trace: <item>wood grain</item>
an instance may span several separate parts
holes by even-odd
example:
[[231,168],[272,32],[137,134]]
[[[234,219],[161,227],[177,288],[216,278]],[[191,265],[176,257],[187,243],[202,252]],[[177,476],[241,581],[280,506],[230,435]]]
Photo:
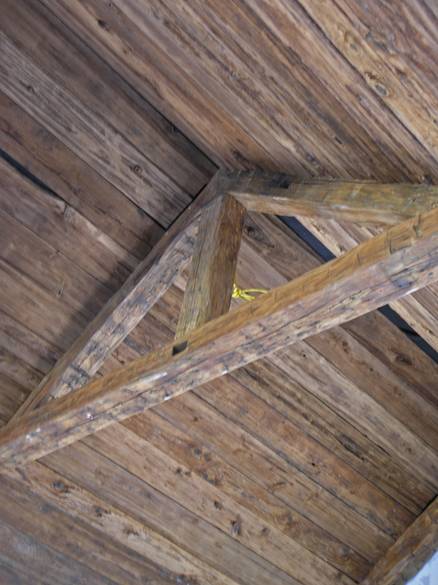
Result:
[[214,198],[217,192],[217,184],[220,180],[219,174],[206,188],[196,200],[177,221],[130,276],[123,286],[109,301],[98,315],[89,325],[37,388],[33,391],[16,414],[18,418],[28,411],[46,402],[49,398],[65,394],[79,387],[98,370],[107,357],[125,338],[176,279],[191,257],[200,209]]
[[360,224],[392,225],[414,216],[419,213],[424,213],[438,206],[438,187],[426,185],[392,184],[384,184],[371,182],[327,181],[308,182],[296,184],[291,176],[285,175],[260,176],[248,174],[248,176],[240,175],[230,187],[230,192],[250,211],[287,216],[299,215],[312,217],[313,219],[322,218],[349,221]]
[[[395,311],[433,348],[438,352],[438,311],[434,310],[433,299],[437,296],[438,288],[436,284],[406,297],[390,303],[391,308]],[[333,253],[338,256],[360,243],[373,236],[375,232],[362,226],[358,230],[356,226],[341,224],[331,220],[324,222],[308,217],[299,216],[300,222],[319,239]]]
[[[124,139],[111,126],[101,119],[92,116],[85,105],[71,93],[58,84],[18,49],[0,29],[0,46],[4,57],[0,63],[0,88],[11,99],[19,104],[32,116],[44,121],[45,125],[68,147],[72,149],[79,157],[85,157],[92,162],[93,168],[121,191],[134,203],[153,217],[157,217],[162,226],[167,227],[190,202],[190,196],[128,141]],[[22,91],[23,82],[27,89],[26,93]]]
[[428,558],[434,554],[438,547],[438,499],[435,499],[402,535],[397,541],[376,564],[362,583],[362,585],[401,585],[413,577],[420,569]]
[[199,226],[192,258],[191,267],[176,333],[177,338],[183,337],[189,331],[225,313],[229,310],[243,225],[245,208],[231,196],[225,195],[217,199],[206,209],[202,212],[199,221]]
[[[1,434],[0,461],[4,466],[19,465],[57,449],[110,424],[113,420],[125,418],[226,373],[301,339],[352,319],[438,279],[438,209],[392,228],[341,257],[269,293],[262,298],[210,322],[187,336],[185,350],[175,355],[175,347],[171,345],[140,359],[116,372],[89,384],[71,396],[66,396],[26,416]],[[437,470],[433,465],[429,473],[436,479]]]

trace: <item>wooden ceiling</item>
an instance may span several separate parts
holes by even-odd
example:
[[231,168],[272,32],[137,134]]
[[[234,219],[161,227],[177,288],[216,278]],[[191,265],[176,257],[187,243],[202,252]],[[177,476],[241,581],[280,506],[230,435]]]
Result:
[[[438,15],[433,1],[375,2],[288,0],[163,2],[134,0],[3,0],[0,32],[0,417],[3,425],[216,170],[217,166],[284,170],[299,177],[324,176],[435,183],[438,178],[437,79]],[[0,582],[8,584],[120,584],[302,585],[358,583],[438,493],[438,366],[380,313],[373,313],[252,365],[16,471],[0,476]],[[316,266],[322,260],[280,220],[253,215],[247,221],[238,266],[239,285],[272,288]],[[184,277],[162,299],[106,363],[103,373],[172,339],[185,285]],[[436,285],[403,300],[395,308],[433,347],[438,348],[438,299]],[[349,225],[304,221],[337,255],[371,233]]]

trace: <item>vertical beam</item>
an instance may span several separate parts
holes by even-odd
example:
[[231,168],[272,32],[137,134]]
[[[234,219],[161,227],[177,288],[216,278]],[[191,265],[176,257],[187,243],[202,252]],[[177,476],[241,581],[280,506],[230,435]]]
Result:
[[219,193],[224,191],[226,183],[226,176],[219,171],[186,210],[182,213],[122,286],[109,301],[42,381],[38,387],[34,389],[9,422],[10,424],[26,413],[46,403],[52,398],[64,395],[83,385],[96,373],[107,358],[123,341],[174,282],[191,258],[200,215],[204,206],[209,205]]
[[362,585],[399,585],[405,583],[417,573],[424,564],[438,549],[438,497],[425,510],[414,522],[413,522],[377,563],[362,583]]
[[[322,265],[287,284],[272,290],[261,297],[203,325],[190,332],[184,341],[170,344],[88,384],[70,395],[61,397],[24,416],[14,424],[0,430],[0,468],[9,468],[26,463],[72,443],[115,422],[134,415],[301,340],[353,319],[438,280],[438,209],[394,227],[359,246],[342,257]],[[425,478],[433,484],[438,482],[438,465],[436,454],[424,444]]]
[[190,272],[176,333],[176,338],[182,338],[189,331],[227,312],[230,306],[232,290],[241,238],[245,211],[244,207],[231,196],[225,195],[219,197],[208,207],[204,209],[201,215],[197,238],[192,259]]

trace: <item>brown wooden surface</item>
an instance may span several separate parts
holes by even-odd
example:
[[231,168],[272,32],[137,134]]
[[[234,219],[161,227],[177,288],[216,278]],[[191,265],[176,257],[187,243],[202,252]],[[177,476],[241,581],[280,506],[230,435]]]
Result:
[[[0,434],[0,463],[5,466],[19,465],[53,451],[110,424],[112,420],[121,420],[251,362],[309,336],[355,318],[433,282],[438,279],[438,209],[391,228],[343,256],[283,286],[273,290],[257,300],[195,330],[183,339],[186,343],[181,350],[178,344],[165,347],[100,380],[95,381],[77,391],[75,395],[62,398],[35,413],[22,417]],[[436,479],[438,468],[431,459],[430,477]]]
[[[436,59],[431,58],[436,42],[435,28],[424,23],[437,23],[436,13],[416,2],[400,11],[381,6],[368,14],[344,0],[340,3],[328,0],[319,15],[315,1],[296,1],[286,4],[281,0],[253,5],[247,2],[236,7],[234,0],[228,0],[219,7],[210,2],[187,6],[182,2],[154,4],[149,11],[137,1],[102,6],[95,0],[62,2],[51,7],[61,19],[69,23],[144,95],[180,127],[217,162],[239,168],[258,167],[292,172],[301,178],[316,176],[372,179],[382,182],[435,182],[438,178],[438,159],[433,141],[425,130],[435,125],[432,114],[438,99],[433,81],[436,74]],[[437,349],[436,324],[425,293],[414,294],[414,302],[401,304],[402,317],[423,336]],[[339,29],[330,20],[330,14],[339,14]],[[290,49],[290,38],[296,38],[294,48]]]
[[235,183],[230,186],[230,192],[250,211],[285,216],[308,216],[314,220],[327,219],[342,220],[364,225],[392,225],[420,213],[424,213],[438,206],[438,188],[429,185],[381,184],[372,182],[322,181],[295,183],[292,176],[260,176],[250,174],[235,177]]
[[[288,172],[301,181],[323,176],[346,180],[434,184],[438,177],[434,117],[437,97],[436,12],[430,3],[359,5],[348,0],[319,2],[273,0],[257,2],[129,2],[8,0],[2,4],[1,30],[21,67],[2,83],[8,93],[0,92],[0,148],[43,183],[30,185],[12,165],[2,165],[0,188],[0,424],[5,424],[28,394],[54,366],[159,239],[167,225],[212,176],[217,165]],[[126,443],[111,460],[114,442],[106,430],[91,446],[79,443],[22,469],[10,482],[16,498],[2,498],[2,520],[38,544],[56,549],[69,569],[88,567],[94,580],[134,583],[146,578],[182,583],[302,585],[298,563],[274,551],[278,531],[326,564],[321,570],[329,584],[340,582],[332,567],[357,583],[438,493],[422,455],[425,445],[437,453],[437,365],[381,314],[373,313],[291,347],[276,363],[267,358],[240,371],[239,379],[226,376],[127,421]],[[236,278],[241,287],[275,288],[321,263],[281,222],[260,216],[247,219]],[[173,339],[183,295],[184,274],[102,366],[102,374]],[[396,310],[432,344],[437,340],[436,285],[404,298]],[[18,564],[11,551],[0,560],[0,581],[35,584],[34,559]],[[332,227],[334,245],[349,249],[372,232],[329,221],[319,222],[317,234]],[[145,452],[149,462],[159,450],[165,464],[162,477],[140,463]],[[68,517],[85,528],[75,548],[69,547]],[[38,574],[49,585],[69,583],[69,571]],[[246,534],[246,518],[252,527],[257,517],[268,546]],[[132,433],[141,438],[141,453],[133,451]],[[36,72],[38,84],[29,84],[28,72]],[[50,517],[59,521],[55,535]],[[190,498],[192,487],[202,497]],[[287,561],[287,572],[277,566]]]
[[231,303],[231,298],[241,238],[245,209],[232,196],[224,195],[201,214],[189,275],[176,333],[177,338],[182,337],[189,331],[227,312]]
[[[438,288],[436,284],[424,290],[394,302],[391,306],[433,349],[438,350],[438,315],[436,303]],[[364,227],[360,228],[350,225],[329,221],[324,224],[308,217],[300,217],[300,221],[333,253],[337,256],[361,242],[373,236],[375,232]]]
[[104,308],[85,330],[36,389],[29,396],[14,416],[18,418],[25,412],[45,403],[48,399],[63,395],[83,385],[85,381],[94,375],[112,352],[136,326],[150,309],[174,282],[192,256],[194,239],[196,235],[200,209],[215,197],[220,176],[217,175],[160,240],[148,255],[137,267],[124,284],[107,303]]
[[416,575],[423,565],[438,549],[438,502],[436,498],[427,508],[401,536],[397,541],[378,562],[363,582],[363,585],[401,585]]
[[[356,575],[364,574],[364,568],[360,569],[359,559],[354,560],[353,550],[345,557],[345,550],[346,544],[341,544],[343,539],[344,542],[353,542],[355,547],[357,547],[364,552],[362,553],[375,559],[380,553],[382,546],[388,546],[384,543],[390,542],[389,536],[381,532],[377,531],[373,522],[366,520],[364,516],[357,516],[356,521],[350,506],[340,507],[339,492],[336,497],[330,496],[330,492],[323,490],[321,493],[321,488],[315,489],[304,474],[296,476],[296,468],[290,467],[284,471],[285,460],[277,456],[278,458],[275,468],[272,468],[272,458],[275,453],[251,438],[251,434],[245,433],[246,438],[240,450],[236,451],[235,447],[242,431],[238,430],[241,424],[251,425],[251,421],[247,417],[239,423],[239,417],[243,414],[243,409],[250,405],[251,412],[254,407],[254,400],[249,404],[248,399],[252,395],[248,392],[236,403],[236,400],[239,395],[236,387],[231,387],[229,395],[223,391],[227,388],[224,386],[217,391],[213,391],[206,395],[204,391],[204,396],[214,403],[215,407],[205,411],[205,406],[202,410],[201,404],[194,403],[191,410],[185,409],[188,433],[187,446],[187,453],[190,454],[192,465],[196,465],[200,475],[204,480],[215,481],[219,480],[218,487],[219,491],[216,497],[220,498],[223,490],[232,488],[235,484],[237,492],[232,492],[234,499],[240,494],[238,487],[239,483],[234,484],[231,477],[229,482],[227,476],[223,474],[219,468],[216,472],[217,465],[212,466],[208,461],[211,451],[205,451],[207,459],[202,455],[201,459],[194,453],[195,445],[203,445],[207,441],[211,442],[213,440],[218,443],[216,449],[220,449],[228,459],[232,461],[239,469],[244,469],[246,474],[256,477],[259,483],[263,478],[266,487],[259,486],[262,492],[253,492],[254,488],[252,483],[246,485],[246,489],[252,491],[249,491],[247,500],[243,500],[245,507],[250,506],[254,507],[254,501],[260,501],[261,494],[266,493],[264,490],[268,488],[271,483],[277,483],[280,485],[274,490],[276,491],[275,502],[271,518],[268,522],[268,527],[273,522],[276,526],[279,521],[283,531],[286,531],[293,539],[304,543],[306,548],[310,548],[315,551],[318,555],[329,559],[331,563],[336,563],[344,571],[351,572],[351,574]],[[291,240],[289,235],[285,229],[278,230],[281,224],[276,227],[272,222],[261,218],[256,218],[258,223],[252,223],[247,226],[247,233],[252,235],[249,241],[261,252],[263,251],[271,258],[272,264],[284,270],[300,270],[304,262],[310,262],[310,256],[305,254],[303,249],[299,245],[298,241]],[[403,370],[405,374],[409,373],[413,377],[419,366],[418,375],[423,376],[427,373],[428,369],[427,363],[418,362],[420,355],[415,352],[413,353],[409,346],[400,338],[397,345],[397,355],[403,356],[403,352],[406,354],[403,360],[396,360],[392,363]],[[109,489],[108,482],[112,476],[116,473],[116,468],[111,469],[110,461],[108,464],[108,475],[101,475],[100,473],[96,476],[94,472],[90,474],[89,479],[85,480],[84,455],[82,454],[76,458],[75,478],[77,482],[89,481],[89,487],[95,492],[104,493],[104,486]],[[300,525],[296,523],[297,514],[304,511],[305,515],[303,521],[308,517],[313,518],[316,522],[312,532],[314,535],[309,542],[309,530],[306,528],[302,534],[298,530]],[[266,442],[266,427],[259,424],[260,417],[266,417],[268,413],[263,411],[262,406],[263,402],[260,401],[259,409],[253,420],[253,425],[252,433],[260,432],[260,436]],[[69,494],[74,493],[74,484],[67,480],[68,492],[66,488],[59,487],[59,489],[53,488],[54,494],[59,494],[58,501],[61,506],[64,501],[68,502]],[[119,484],[114,486],[112,494],[112,501],[115,503],[120,502],[121,492],[122,485],[130,485],[132,489],[133,477],[126,476],[123,480],[123,484]],[[253,278],[254,274],[254,257],[249,256],[250,264],[243,274],[241,271],[241,277],[244,285],[248,285],[248,278]],[[218,417],[217,409],[232,408],[230,406],[236,404],[236,415],[230,411],[228,416],[235,416],[234,421],[230,420],[225,426],[226,420],[221,416]],[[270,279],[277,279],[277,284],[279,276],[275,277],[275,271],[267,270],[265,265],[259,260],[258,265],[265,268],[262,272],[264,278],[269,279],[261,284],[269,285],[275,281]],[[208,553],[208,548],[204,547],[202,551],[193,544],[193,533],[190,537],[187,533],[185,538],[181,534],[181,542],[183,546],[187,546],[187,541],[191,543],[198,554],[202,556]],[[162,315],[162,319],[167,315],[176,318],[177,312],[170,307],[167,310],[160,302],[161,307],[157,307],[158,313],[154,312],[155,315]],[[59,468],[62,473],[66,473],[65,467],[67,463],[73,456],[74,452],[65,453],[59,458]],[[102,519],[94,515],[98,523],[105,522],[105,526],[109,527],[114,525],[114,521],[113,512],[109,515],[104,515]],[[181,415],[182,417],[181,404],[175,404],[174,412],[176,417],[172,426],[182,424]],[[205,434],[198,434],[202,429],[196,430],[198,439],[193,439],[193,432],[201,422],[196,423],[195,428],[193,426],[193,416],[197,421],[204,420]],[[147,330],[150,336],[154,331],[154,335],[159,335],[163,325],[158,328],[153,328],[152,316],[150,316]],[[136,511],[132,514],[143,514],[145,507],[139,494]],[[302,441],[296,433],[294,440],[290,435],[286,443],[283,442],[283,448],[292,441],[292,444],[298,442],[300,446]],[[137,537],[133,536],[122,536],[130,547],[135,545]],[[330,541],[327,535],[334,531],[340,539],[339,544],[334,541],[329,545]],[[394,518],[394,510],[388,507],[389,512],[387,526],[393,526]],[[162,437],[163,429],[161,424],[161,429],[160,433],[157,437],[158,443],[163,449],[167,450],[166,443],[163,443]],[[292,509],[292,516],[294,519],[292,525],[288,519],[288,512],[289,506],[294,506],[298,507],[299,511]],[[230,559],[228,559],[227,566],[227,570],[231,570],[237,576],[240,570],[236,565],[230,568],[231,564]],[[296,449],[295,455],[291,452],[287,454],[288,459],[297,461],[297,457],[302,449]],[[365,491],[361,491],[356,500],[356,506],[367,497]],[[212,512],[210,518],[216,518],[221,512],[216,509],[212,501]],[[313,470],[318,470],[320,464],[318,462],[315,468],[309,464],[306,472],[311,474]],[[327,532],[321,532],[321,528],[317,528],[323,521],[324,516],[326,516],[325,524]],[[295,250],[295,263],[290,264],[290,249]],[[106,453],[109,457],[111,450],[111,440],[109,436],[107,443]],[[197,507],[197,514],[205,514],[207,510],[201,510],[198,506],[197,502],[193,500],[193,505]],[[138,343],[145,338],[143,336],[146,330],[142,330],[136,338]],[[320,471],[316,471],[314,476],[319,482],[323,481]],[[258,506],[256,512],[259,516],[264,511],[266,503],[262,507]],[[275,443],[275,447],[278,451],[278,438],[274,432],[272,439]],[[162,414],[169,413],[168,407],[171,406],[172,402],[167,402]],[[217,421],[215,424],[218,432],[212,434],[212,424],[216,417]],[[309,489],[314,494],[313,499],[309,500],[304,496],[309,493]],[[271,425],[272,429],[279,428],[280,418],[276,422]],[[360,476],[356,476],[355,491],[360,484]],[[249,251],[246,244],[243,250],[243,257],[245,258]],[[175,527],[172,528],[172,523],[169,518],[170,533],[174,535]],[[132,490],[127,496],[125,502],[132,501]],[[404,515],[400,515],[400,527],[405,522]],[[337,474],[344,474],[337,462]],[[406,481],[400,479],[400,486],[402,485],[407,489]],[[254,452],[258,453],[257,464],[255,468]],[[178,498],[179,487],[173,492],[173,496]],[[151,469],[149,481],[156,477]],[[324,498],[319,506],[318,503],[322,497],[333,498],[326,501]],[[303,465],[307,457],[302,457],[299,466]],[[390,337],[389,340],[385,340],[386,347],[391,346]],[[374,504],[369,510],[376,507],[375,498],[378,492],[373,497]],[[162,517],[157,516],[156,520],[160,526]],[[411,365],[407,367],[407,355],[411,361]],[[173,455],[181,461],[181,453]],[[243,460],[244,452],[248,452],[248,458]],[[170,500],[166,503],[162,503],[165,507],[169,508]],[[378,508],[381,512],[383,502],[379,502]],[[90,453],[90,463],[96,457]],[[220,562],[216,552],[214,555],[216,562]],[[304,426],[310,422],[303,418]],[[351,432],[346,429],[343,432],[351,435]],[[130,458],[129,449],[126,453],[126,457]],[[419,486],[418,477],[415,481],[415,485]],[[249,497],[252,493],[256,496],[256,499]],[[147,449],[146,441],[143,445],[143,449]],[[242,520],[244,529],[245,518],[243,515]],[[293,272],[288,274],[289,278],[293,277]],[[364,455],[360,455],[357,460],[360,461]],[[357,352],[352,348],[352,356]],[[251,445],[250,451],[247,450],[247,445]],[[152,428],[158,424],[153,421]],[[284,235],[284,247],[281,239]],[[93,514],[89,514],[89,519],[93,518]],[[348,524],[345,524],[345,518],[348,518]],[[348,482],[352,482],[352,477],[349,477]],[[250,566],[246,565],[246,571],[248,571]],[[374,332],[378,325],[374,324]],[[338,556],[332,556],[336,554],[336,550],[338,550]],[[332,477],[331,472],[326,478]],[[317,458],[321,458],[321,453],[319,453]],[[261,575],[259,566],[257,572]],[[281,579],[277,574],[275,579]],[[137,426],[138,433],[141,427]],[[313,426],[307,428],[308,432]],[[101,478],[98,485],[96,481]],[[76,514],[79,514],[79,509],[77,509]],[[358,435],[354,439],[358,441]],[[263,456],[266,460],[263,464]],[[294,477],[294,483],[290,483]],[[178,522],[178,526],[181,526],[181,522]],[[234,427],[237,433],[233,432]],[[209,469],[207,476],[206,469]],[[108,494],[104,497],[111,497]],[[320,532],[313,532],[318,529]],[[345,449],[345,453],[350,452]],[[267,231],[262,230],[266,227]],[[37,489],[37,483],[34,488]],[[164,487],[163,483],[160,489]],[[419,379],[416,386],[418,387]],[[238,481],[242,482],[243,478]],[[418,498],[419,494],[414,497]],[[150,433],[147,437],[151,437]],[[181,474],[177,474],[179,478]],[[175,486],[179,486],[178,482]],[[300,489],[304,490],[300,493]],[[399,510],[396,514],[400,514]],[[335,516],[339,513],[339,517]],[[356,529],[352,528],[356,525]],[[233,538],[241,538],[237,536]],[[240,415],[238,413],[240,408]],[[332,484],[335,486],[336,482]]]

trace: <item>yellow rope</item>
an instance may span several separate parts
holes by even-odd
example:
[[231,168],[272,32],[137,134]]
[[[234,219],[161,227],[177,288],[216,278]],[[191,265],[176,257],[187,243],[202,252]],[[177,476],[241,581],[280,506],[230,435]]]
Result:
[[232,298],[237,299],[241,299],[247,301],[251,301],[255,299],[257,294],[265,294],[269,290],[260,288],[243,289],[239,288],[234,282],[232,293]]

